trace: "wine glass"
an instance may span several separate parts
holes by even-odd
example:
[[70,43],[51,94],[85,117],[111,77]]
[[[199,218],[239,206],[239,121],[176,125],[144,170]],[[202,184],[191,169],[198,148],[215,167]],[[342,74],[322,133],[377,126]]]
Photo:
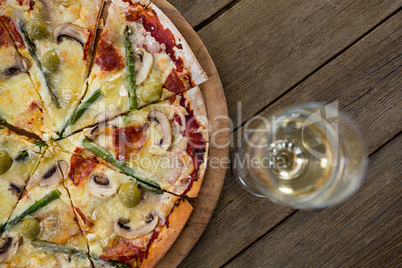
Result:
[[238,144],[233,157],[233,170],[239,181],[244,188],[255,195],[261,197],[267,197],[273,202],[297,209],[310,209],[323,208],[340,203],[352,195],[360,187],[366,171],[368,162],[367,155],[367,147],[359,130],[350,118],[333,106],[316,103],[309,103],[286,109],[266,118],[253,130],[248,132]]

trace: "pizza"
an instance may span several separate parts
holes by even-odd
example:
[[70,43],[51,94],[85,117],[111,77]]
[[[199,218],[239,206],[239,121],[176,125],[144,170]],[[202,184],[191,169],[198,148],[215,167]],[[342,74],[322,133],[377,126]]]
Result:
[[28,72],[32,67],[31,62],[17,51],[9,34],[6,27],[0,23],[0,45],[1,71],[0,78],[0,120],[33,133],[39,136],[43,139],[47,139],[48,133],[52,131],[53,126],[49,116],[45,109],[44,104],[41,99],[29,77]]
[[161,260],[180,234],[192,212],[191,200],[199,195],[206,168],[209,143],[208,119],[199,85],[208,79],[184,38],[163,12],[148,0],[93,0],[0,0],[0,263],[0,267],[153,267]]
[[0,215],[0,231],[7,222],[17,203],[31,174],[36,167],[42,154],[42,150],[41,146],[36,145],[33,141],[17,134],[3,127],[0,131],[0,186],[0,200],[2,200]]
[[108,15],[96,51],[93,68],[88,80],[88,91],[83,101],[88,110],[72,124],[66,127],[66,134],[122,114],[168,98],[174,95],[185,91],[200,84],[206,80],[206,76],[188,45],[176,28],[172,27],[166,16],[154,5],[147,1],[138,1],[134,4],[124,0],[114,0],[108,9]]
[[208,138],[206,124],[206,112],[203,105],[201,92],[197,87],[178,95],[174,95],[169,99],[126,114],[109,121],[84,130],[58,142],[59,146],[66,151],[75,152],[80,155],[94,158],[99,162],[106,162],[110,167],[126,174],[135,176],[138,180],[177,195],[185,195],[191,197],[196,197],[201,186],[205,168],[208,145]]
[[86,87],[85,83],[91,62],[91,51],[103,0],[81,1],[34,1],[6,0],[1,3],[0,13],[2,22],[9,29],[13,29],[9,32],[15,41],[19,54],[28,59],[32,66],[28,71],[37,91],[44,103],[48,113],[53,121],[55,133],[61,132],[69,115],[73,113],[85,93]]
[[135,267],[141,266],[146,267],[153,266],[164,254],[180,233],[192,211],[192,206],[186,200],[181,197],[149,187],[130,176],[123,174],[95,161],[92,157],[83,157],[75,154],[59,153],[62,164],[66,187],[71,194],[71,199],[77,213],[78,221],[88,242],[89,249],[95,267],[100,267],[125,264]]
[[22,197],[3,230],[3,256],[0,257],[5,267],[54,267],[70,265],[70,267],[91,267],[86,241],[76,220],[76,216],[66,189],[64,186],[63,177],[59,164],[60,160],[55,157],[51,149],[46,151],[37,168],[30,178]]

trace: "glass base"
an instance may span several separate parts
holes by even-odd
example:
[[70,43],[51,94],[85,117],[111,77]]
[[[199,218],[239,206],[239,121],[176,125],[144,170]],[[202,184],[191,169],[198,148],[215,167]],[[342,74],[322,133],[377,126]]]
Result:
[[238,180],[241,186],[250,193],[258,197],[268,198],[260,189],[254,179],[250,175],[247,167],[248,163],[247,159],[248,155],[246,151],[247,147],[247,142],[251,136],[255,131],[251,131],[246,133],[243,138],[239,141],[235,150],[233,154],[233,158],[232,165],[235,176]]

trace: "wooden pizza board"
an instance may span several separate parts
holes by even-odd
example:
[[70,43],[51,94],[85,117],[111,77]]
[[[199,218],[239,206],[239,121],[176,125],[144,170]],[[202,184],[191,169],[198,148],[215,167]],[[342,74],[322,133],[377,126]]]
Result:
[[198,240],[206,227],[211,217],[219,198],[220,193],[222,188],[228,163],[229,143],[229,123],[227,106],[221,82],[215,66],[206,48],[194,30],[174,7],[165,0],[152,0],[153,3],[158,6],[175,25],[184,37],[202,66],[208,77],[208,81],[204,83],[200,86],[203,96],[208,116],[210,133],[209,138],[210,142],[209,153],[209,160],[201,189],[197,198],[189,200],[194,208],[194,210],[187,224],[176,241],[165,256],[156,267],[176,267],[191,250]]

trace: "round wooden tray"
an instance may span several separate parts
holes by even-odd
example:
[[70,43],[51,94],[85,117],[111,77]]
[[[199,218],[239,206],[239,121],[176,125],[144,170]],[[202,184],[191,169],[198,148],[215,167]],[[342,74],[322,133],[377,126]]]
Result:
[[209,162],[201,189],[197,198],[189,200],[194,208],[194,210],[187,224],[176,241],[165,256],[156,267],[176,267],[191,250],[198,240],[206,227],[211,217],[219,198],[225,177],[229,147],[229,124],[227,106],[221,82],[215,66],[206,48],[194,30],[174,7],[165,0],[152,0],[153,3],[158,6],[175,25],[189,44],[204,70],[208,76],[208,81],[204,83],[200,86],[205,103],[208,116],[210,132]]

